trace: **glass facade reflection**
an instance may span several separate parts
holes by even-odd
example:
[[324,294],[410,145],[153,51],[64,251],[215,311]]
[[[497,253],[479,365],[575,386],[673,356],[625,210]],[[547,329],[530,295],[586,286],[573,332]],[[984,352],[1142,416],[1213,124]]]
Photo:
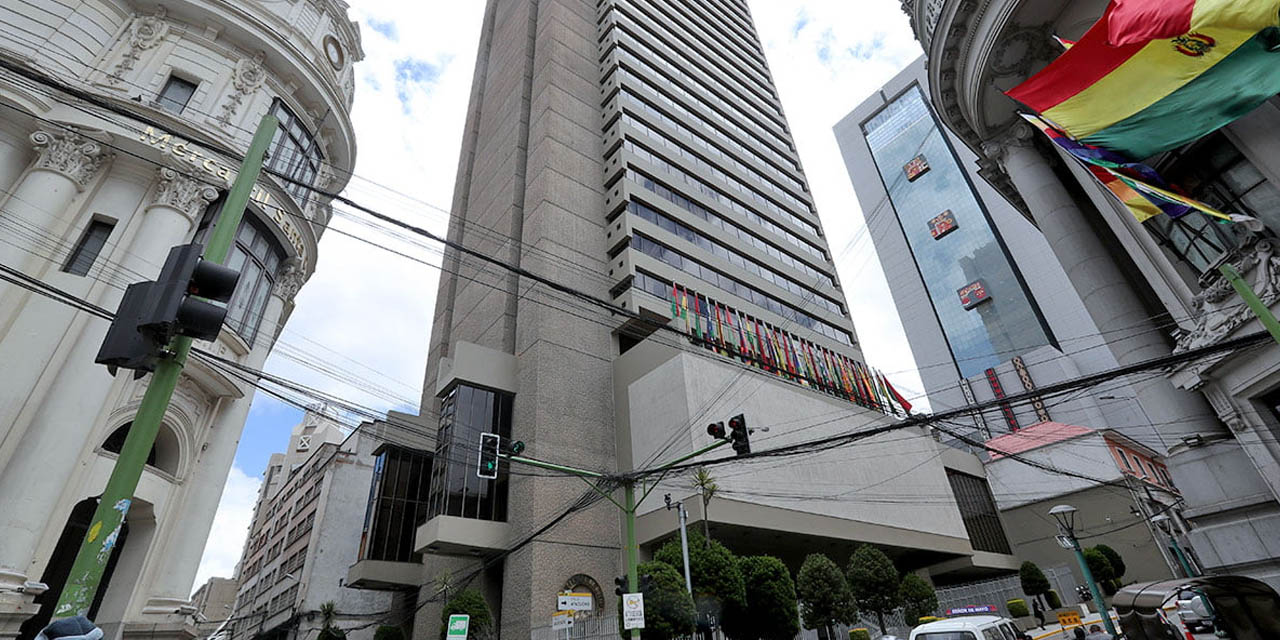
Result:
[[498,477],[495,481],[477,477],[480,433],[497,433],[506,441],[511,435],[513,395],[459,384],[442,400],[437,435],[437,445],[428,500],[428,518],[444,515],[495,521],[507,521],[508,463],[501,461]]
[[429,453],[387,444],[375,452],[374,471],[362,537],[360,559],[406,562],[419,562],[422,556],[414,552],[414,538],[417,527],[426,522],[432,459]]
[[[1041,346],[1057,345],[950,146],[936,122],[919,87],[914,85],[864,124],[862,129],[961,376],[970,377],[1013,356]],[[987,297],[980,304],[966,303],[960,293],[980,281]],[[950,225],[945,233],[938,233],[939,217],[945,213]]]

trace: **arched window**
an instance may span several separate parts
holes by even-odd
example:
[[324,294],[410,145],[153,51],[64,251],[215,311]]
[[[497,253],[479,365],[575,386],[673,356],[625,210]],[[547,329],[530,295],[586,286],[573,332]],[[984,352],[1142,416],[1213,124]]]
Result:
[[[259,330],[278,268],[286,253],[274,236],[252,212],[246,211],[228,255],[226,265],[242,273],[236,289],[228,305],[228,313],[225,320],[226,325],[252,347]],[[222,198],[218,198],[208,209],[195,235],[196,242],[206,242],[214,218],[222,208]]]
[[[146,460],[146,465],[165,472],[171,475],[177,475],[180,451],[176,434],[163,423]],[[102,443],[102,448],[106,451],[119,454],[123,447],[126,438],[132,425],[132,421],[114,430]]]

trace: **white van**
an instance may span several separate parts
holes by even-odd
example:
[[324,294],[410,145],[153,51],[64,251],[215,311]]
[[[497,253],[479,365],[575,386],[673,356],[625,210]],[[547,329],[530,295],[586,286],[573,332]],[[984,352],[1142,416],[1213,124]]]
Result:
[[976,615],[952,618],[928,623],[918,626],[911,631],[910,640],[1025,640],[1030,638],[1010,619],[991,615]]

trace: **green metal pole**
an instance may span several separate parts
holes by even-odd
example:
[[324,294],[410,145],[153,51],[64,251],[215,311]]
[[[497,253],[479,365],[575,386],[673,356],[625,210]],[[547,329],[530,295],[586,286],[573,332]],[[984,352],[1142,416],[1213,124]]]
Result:
[[[631,593],[639,592],[638,559],[638,547],[636,531],[636,505],[634,481],[627,481],[624,486],[625,504],[624,514],[626,521],[626,543],[627,571],[629,588]],[[640,640],[640,629],[630,629],[630,636],[632,640]]]
[[1175,535],[1170,535],[1170,540],[1174,548],[1177,557],[1187,577],[1198,577],[1199,574],[1192,569]]
[[[99,503],[53,615],[58,618],[87,614],[97,592],[108,560],[116,543],[146,462],[192,346],[192,338],[178,336],[169,346],[169,351],[158,362]],[[276,118],[268,113],[260,122],[244,161],[217,220],[204,254],[205,258],[221,264],[225,261],[262,166],[264,156],[278,126]]]
[[1080,566],[1082,573],[1094,600],[1098,605],[1100,614],[1107,633],[1114,637],[1119,637],[1111,619],[1108,607],[1089,567],[1078,541],[1072,532],[1070,537],[1076,557]]
[[1234,288],[1250,309],[1258,318],[1276,342],[1280,344],[1280,322],[1270,310],[1258,297],[1249,285],[1230,263],[1224,263],[1219,267],[1219,271]]

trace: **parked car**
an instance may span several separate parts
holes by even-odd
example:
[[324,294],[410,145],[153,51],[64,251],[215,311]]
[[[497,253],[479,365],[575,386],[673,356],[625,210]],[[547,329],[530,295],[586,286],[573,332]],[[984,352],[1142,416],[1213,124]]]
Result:
[[987,615],[976,615],[950,618],[921,625],[912,630],[909,640],[1030,640],[1030,636],[1025,633],[1009,618]]
[[[1113,605],[1119,617],[1121,630],[1127,640],[1187,640],[1192,632],[1191,626],[1202,627],[1208,620],[1218,637],[1240,640],[1280,638],[1280,595],[1262,581],[1242,576],[1213,576],[1128,585],[1113,597]],[[1179,602],[1187,591],[1191,593],[1185,608]],[[1183,619],[1184,610],[1191,617]]]

